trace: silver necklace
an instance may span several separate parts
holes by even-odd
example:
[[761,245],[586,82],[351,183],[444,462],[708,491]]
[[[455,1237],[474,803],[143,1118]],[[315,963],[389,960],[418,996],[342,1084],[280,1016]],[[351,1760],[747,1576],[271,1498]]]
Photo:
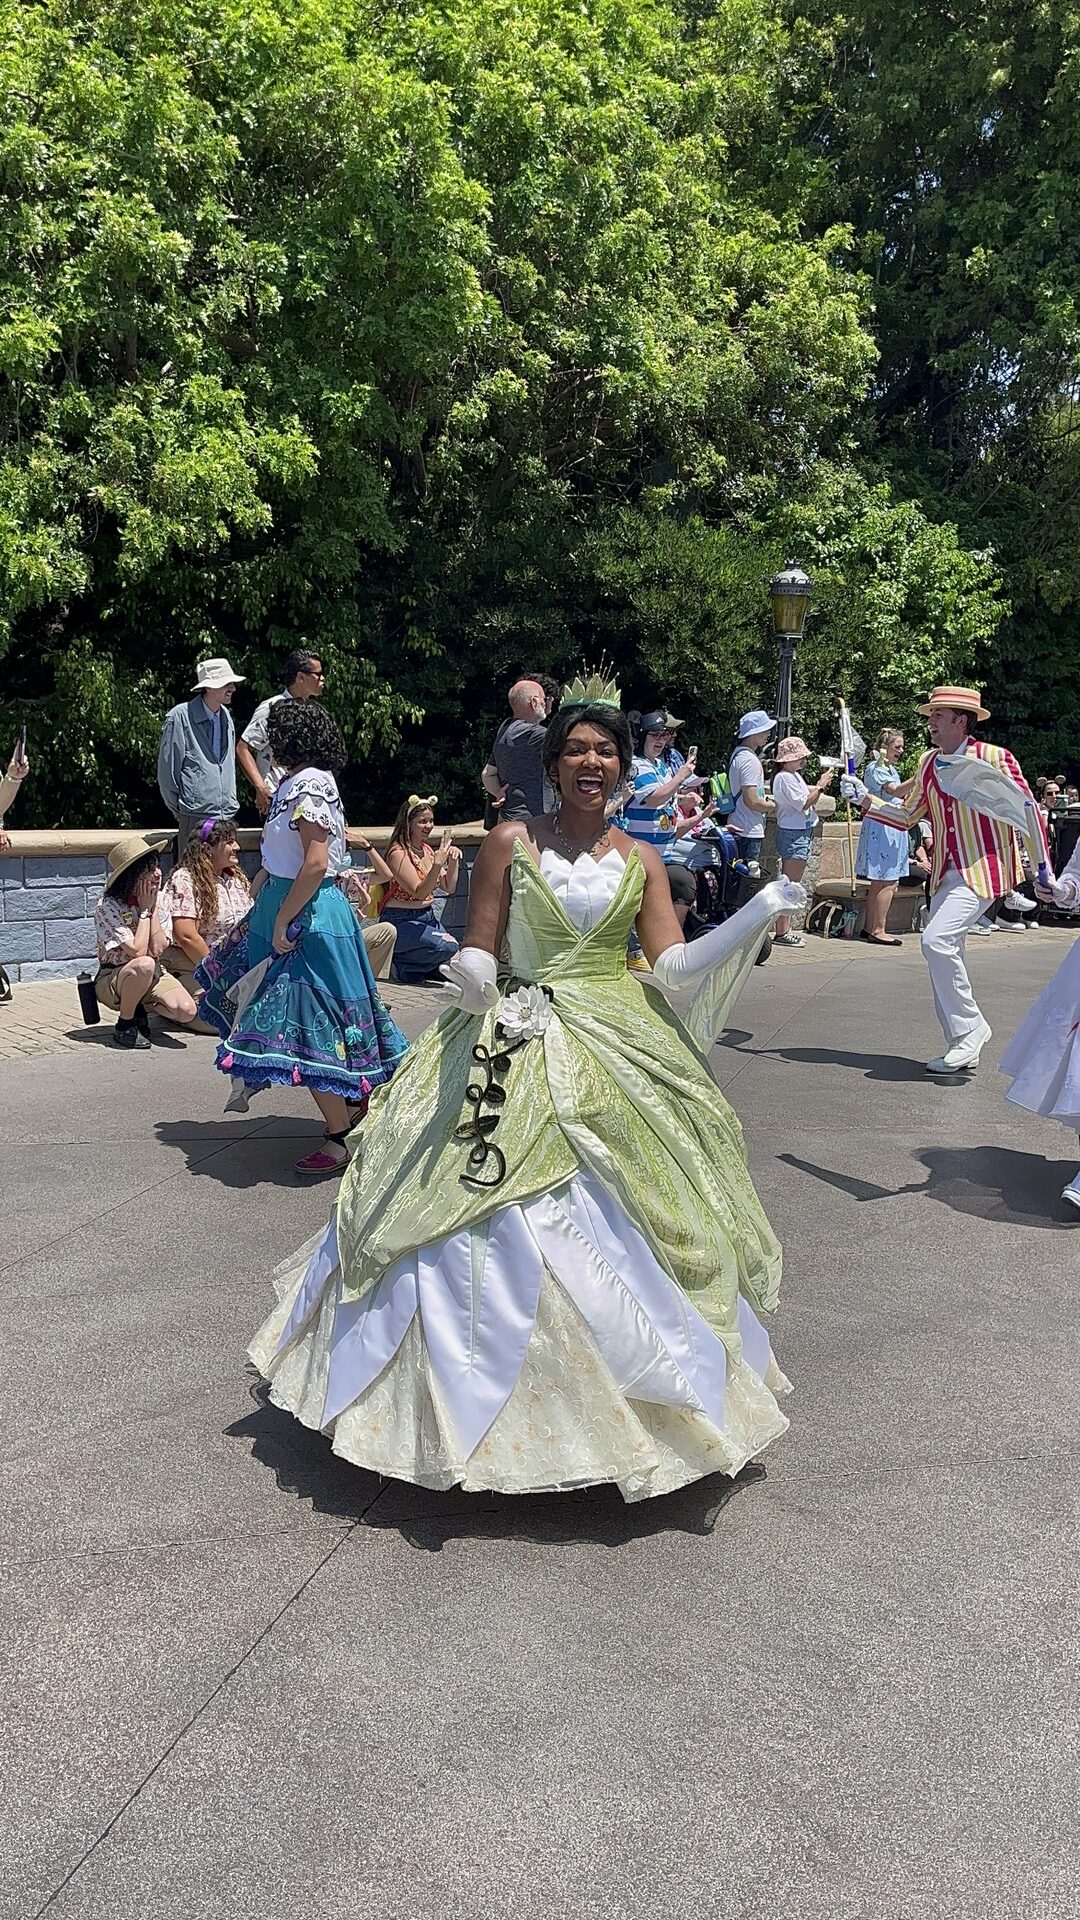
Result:
[[563,831],[559,822],[559,816],[557,811],[552,818],[553,831],[574,862],[582,853],[587,853],[595,859],[595,849],[601,849],[605,852],[609,849],[610,829],[607,825],[601,834],[593,839],[588,845],[575,848]]

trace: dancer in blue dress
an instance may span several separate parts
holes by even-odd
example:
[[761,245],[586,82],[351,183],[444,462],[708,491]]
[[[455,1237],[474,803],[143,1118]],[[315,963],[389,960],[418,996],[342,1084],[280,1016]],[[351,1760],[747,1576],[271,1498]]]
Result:
[[324,1145],[297,1163],[297,1172],[340,1172],[348,1162],[349,1105],[364,1107],[372,1089],[391,1078],[408,1045],[379,998],[360,929],[336,877],[348,864],[343,810],[333,773],[344,761],[344,746],[336,724],[317,702],[278,701],[272,707],[268,723],[270,748],[286,775],[276,791],[262,836],[262,861],[267,877],[247,918],[200,965],[195,978],[205,990],[200,1011],[222,1034],[216,1066],[253,1091],[276,1083],[308,1087],[327,1125]]
[[[861,939],[880,946],[899,947],[902,941],[886,932],[887,917],[899,880],[907,875],[909,868],[909,845],[907,831],[867,818],[862,824],[856,856],[856,875],[870,882]],[[897,763],[904,750],[904,737],[897,729],[885,728],[880,735],[864,776],[865,785],[875,797],[895,801],[902,796],[903,784]]]

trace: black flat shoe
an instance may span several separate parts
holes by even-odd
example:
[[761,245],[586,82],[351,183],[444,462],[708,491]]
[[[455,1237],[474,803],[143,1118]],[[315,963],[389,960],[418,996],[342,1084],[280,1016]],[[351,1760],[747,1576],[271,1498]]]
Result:
[[860,931],[859,938],[870,944],[887,947],[902,947],[902,940],[897,937],[889,937],[879,938],[864,929]]
[[133,1021],[129,1023],[117,1022],[113,1031],[112,1040],[114,1045],[125,1050],[149,1050],[151,1043],[147,1034],[142,1033]]

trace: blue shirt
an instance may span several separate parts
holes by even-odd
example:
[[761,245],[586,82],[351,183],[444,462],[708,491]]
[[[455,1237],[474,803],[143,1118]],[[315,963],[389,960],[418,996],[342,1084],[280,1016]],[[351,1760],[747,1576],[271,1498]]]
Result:
[[224,757],[226,732],[223,707],[212,709],[203,697],[201,704],[211,726],[212,751],[216,762],[220,765]]
[[663,766],[643,758],[637,758],[633,764],[634,792],[625,810],[626,830],[631,837],[653,844],[665,859],[674,846],[678,816],[673,796],[658,805],[649,797],[657,787],[666,784],[671,776]]

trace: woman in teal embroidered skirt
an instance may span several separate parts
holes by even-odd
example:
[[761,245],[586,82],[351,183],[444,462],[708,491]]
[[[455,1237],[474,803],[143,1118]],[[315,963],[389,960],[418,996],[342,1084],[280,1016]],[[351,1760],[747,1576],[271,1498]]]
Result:
[[348,863],[342,807],[331,767],[341,763],[343,748],[337,726],[315,702],[278,701],[269,719],[270,745],[287,774],[275,794],[262,839],[262,861],[268,876],[247,919],[202,962],[196,977],[205,990],[201,1010],[223,1035],[216,1062],[220,1070],[254,1090],[278,1083],[308,1087],[326,1122],[326,1144],[297,1165],[304,1172],[340,1171],[346,1164],[350,1106],[364,1105],[372,1089],[390,1078],[408,1045],[379,998],[359,926],[336,878]]

